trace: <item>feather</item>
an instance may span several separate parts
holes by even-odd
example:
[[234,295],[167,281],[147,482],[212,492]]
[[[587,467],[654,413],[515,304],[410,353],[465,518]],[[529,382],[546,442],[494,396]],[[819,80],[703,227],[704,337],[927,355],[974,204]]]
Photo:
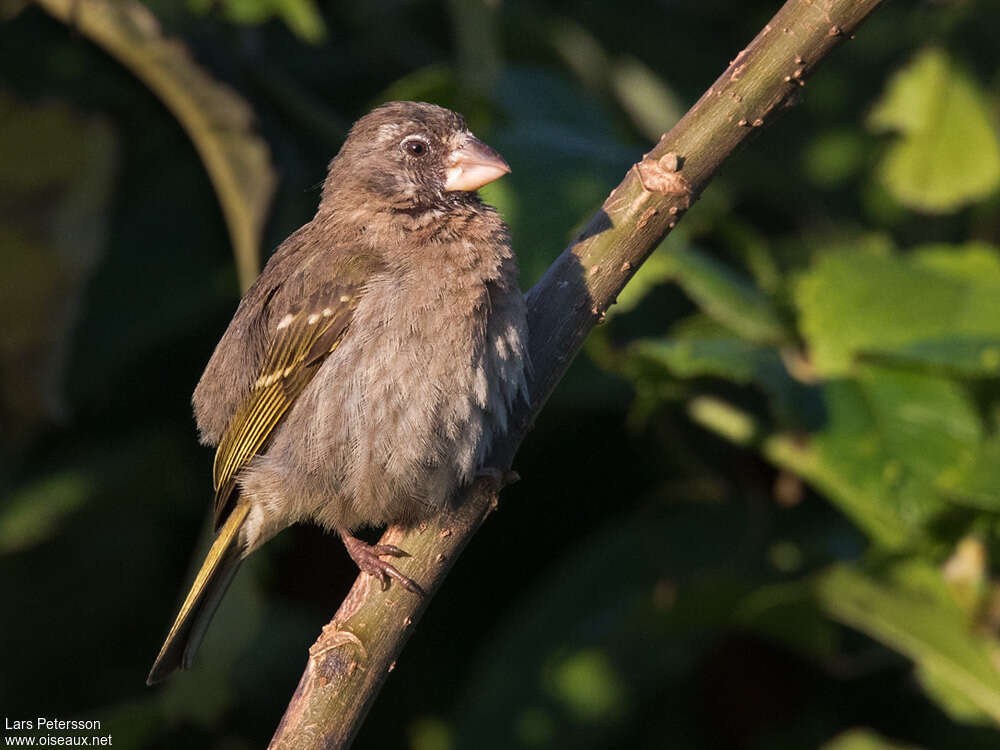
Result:
[[250,394],[232,419],[217,448],[213,470],[215,494],[213,517],[216,530],[222,525],[233,494],[236,475],[263,446],[302,391],[312,379],[323,359],[336,348],[346,331],[360,296],[360,287],[345,288],[344,284],[338,284],[312,296],[302,308],[286,315],[279,321],[261,370]]

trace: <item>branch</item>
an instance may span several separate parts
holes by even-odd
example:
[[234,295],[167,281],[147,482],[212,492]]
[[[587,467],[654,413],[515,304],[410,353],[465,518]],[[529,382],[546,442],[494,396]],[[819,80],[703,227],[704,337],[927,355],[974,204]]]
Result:
[[[521,405],[512,416],[510,433],[495,447],[489,466],[508,468],[520,443],[587,336],[635,272],[694,201],[726,159],[753,134],[798,100],[800,89],[817,64],[853,32],[883,0],[789,0],[680,121],[639,164],[633,165],[586,227],[528,293],[531,358],[534,366],[531,405]],[[279,750],[304,747],[340,748],[349,745],[416,623],[462,549],[497,503],[499,487],[483,481],[468,491],[454,510],[409,531],[389,529],[381,541],[407,549],[413,556],[397,565],[403,573],[420,583],[428,594],[420,599],[395,585],[383,593],[372,577],[361,575],[313,648],[304,673],[269,747]]]

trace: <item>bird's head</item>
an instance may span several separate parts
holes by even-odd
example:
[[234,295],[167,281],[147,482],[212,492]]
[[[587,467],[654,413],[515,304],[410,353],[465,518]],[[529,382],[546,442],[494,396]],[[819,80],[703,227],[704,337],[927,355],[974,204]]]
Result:
[[500,155],[472,135],[462,117],[456,113],[435,105],[416,102],[390,102],[377,108],[356,122],[331,167],[324,190],[324,201],[334,199],[337,194],[358,189],[367,194],[353,198],[381,200],[395,210],[408,211],[445,207],[509,172],[510,168]]

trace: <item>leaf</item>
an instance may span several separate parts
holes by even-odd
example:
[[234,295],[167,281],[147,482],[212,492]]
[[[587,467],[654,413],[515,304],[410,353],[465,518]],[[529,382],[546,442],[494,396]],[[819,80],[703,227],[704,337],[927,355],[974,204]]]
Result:
[[956,721],[967,723],[987,725],[991,723],[989,715],[985,712],[961,690],[955,687],[947,671],[941,671],[935,666],[929,664],[917,666],[916,676],[923,690],[950,716]]
[[548,32],[549,42],[567,67],[571,70],[590,88],[600,88],[604,86],[611,66],[608,56],[601,44],[592,33],[569,17],[559,17],[552,20]]
[[686,108],[672,89],[652,70],[634,58],[627,57],[613,64],[610,73],[610,88],[641,134],[655,142],[681,118]]
[[671,275],[672,262],[668,256],[674,246],[678,245],[681,241],[681,234],[671,233],[664,241],[647,259],[639,268],[620,293],[615,304],[610,307],[607,312],[609,318],[629,312],[635,309],[648,293],[661,284],[670,279]]
[[741,336],[758,343],[777,343],[787,340],[790,336],[783,321],[771,301],[748,280],[735,273],[718,260],[690,246],[684,247],[674,246],[666,256],[664,273],[669,275],[705,312]]
[[903,515],[898,498],[887,491],[887,478],[882,469],[885,460],[878,453],[878,443],[865,434],[867,415],[863,409],[835,407],[833,419],[853,424],[854,435],[846,429],[812,439],[778,432],[759,441],[760,425],[750,414],[718,398],[700,395],[689,402],[688,413],[693,421],[741,446],[757,442],[764,457],[774,465],[795,473],[813,485],[879,546],[889,549],[904,548],[919,532],[918,524]]
[[[968,394],[956,383],[940,377],[886,367],[861,367],[857,380],[842,379],[825,383],[821,391],[825,414],[807,435],[773,434],[759,443],[767,460],[797,474],[815,486],[877,544],[893,550],[925,538],[929,523],[948,508],[948,501],[991,510],[1000,508],[1000,438],[984,438],[983,425]],[[747,444],[760,434],[760,427],[746,415],[721,401],[702,397],[690,401],[689,412],[695,421],[739,444]],[[743,367],[748,369],[752,360],[744,356]]]
[[854,176],[865,162],[865,152],[863,134],[855,130],[843,128],[829,130],[817,134],[809,142],[803,154],[803,171],[813,183],[824,188],[838,187]]
[[892,364],[926,368],[931,370],[962,377],[973,378],[981,377],[992,378],[1000,375],[1000,337],[986,337],[980,338],[968,336],[960,338],[945,337],[927,339],[902,345],[889,352],[866,356],[865,359]]
[[1000,512],[1000,435],[994,434],[980,444],[972,462],[961,470],[949,474],[941,479],[940,484],[946,495],[955,502],[995,512]]
[[[932,363],[944,356],[934,348],[942,344],[967,348],[982,345],[991,350],[992,342],[1000,342],[1000,281],[991,274],[979,275],[957,271],[958,266],[982,263],[974,254],[957,257],[946,271],[940,256],[923,255],[913,259],[846,251],[826,255],[798,280],[795,296],[800,315],[800,329],[810,345],[811,362],[817,373],[831,378],[849,373],[856,357],[865,354],[913,357],[929,348]],[[994,354],[984,355],[984,364],[992,369]]]
[[105,119],[75,113],[65,104],[54,100],[29,105],[0,90],[0,236],[0,253],[6,270],[0,276],[0,320],[4,320],[0,346],[0,445],[10,449],[24,444],[45,423],[58,421],[67,415],[64,377],[72,330],[78,318],[83,292],[104,252],[117,157],[117,140]]
[[688,378],[703,376],[715,376],[745,384],[757,382],[769,383],[780,387],[785,385],[789,378],[776,351],[768,347],[764,347],[739,339],[728,337],[724,338],[679,339],[654,339],[638,341],[630,347],[632,354],[665,367],[677,377]]
[[513,167],[512,174],[501,182],[506,183],[513,201],[508,204],[513,246],[517,248],[521,267],[521,286],[526,289],[547,268],[553,257],[553,249],[562,246],[570,237],[573,224],[593,212],[620,178],[621,164],[637,160],[634,150],[616,141],[608,118],[593,96],[577,89],[563,78],[542,70],[509,66],[503,73],[497,92],[503,122],[487,137]]
[[944,503],[927,485],[914,480],[911,470],[889,451],[884,435],[863,390],[855,382],[843,380],[827,384],[823,390],[826,418],[823,428],[806,439],[777,435],[765,440],[763,447],[765,456],[780,467],[795,472],[818,488],[877,544],[890,549],[902,547],[920,537],[923,532],[923,524],[942,509]]
[[[769,398],[776,420],[799,428],[821,422],[822,412],[817,390],[798,382],[791,376],[778,349],[735,337],[732,331],[703,314],[697,314],[681,321],[673,327],[670,337],[637,340],[626,349],[621,369],[632,381],[638,394],[644,394],[651,399],[649,407],[687,393],[672,393],[663,387],[672,378],[689,379],[707,377],[720,378],[742,385],[756,386]],[[749,441],[753,433],[729,430],[729,434],[739,434]],[[703,401],[700,408],[712,408]]]
[[931,270],[960,279],[993,283],[1000,283],[1000,249],[991,244],[978,241],[972,241],[959,245],[940,243],[923,245],[913,248],[909,258],[914,265]]
[[552,20],[548,33],[548,40],[567,67],[571,70],[592,90],[604,90],[614,97],[642,135],[655,142],[680,119],[686,109],[677,94],[656,72],[634,57],[628,56],[613,61],[599,41],[591,32],[568,17],[560,17]]
[[858,381],[873,415],[886,453],[923,481],[938,483],[943,477],[961,475],[975,460],[982,437],[982,424],[971,400],[960,386],[944,378],[892,368],[868,366],[860,369]]
[[842,733],[832,740],[822,746],[821,750],[918,750],[917,746],[906,745],[888,740],[876,732],[866,729],[852,729]]
[[312,43],[319,43],[326,35],[327,31],[315,0],[223,0],[217,4],[215,0],[189,0],[190,6],[197,12],[205,14],[213,10],[216,4],[220,5],[226,19],[237,24],[256,25],[263,23],[275,17],[281,18],[291,31],[303,40]]
[[[685,721],[685,704],[672,701],[674,693],[685,694],[688,673],[697,674],[700,653],[730,621],[735,603],[747,592],[741,569],[717,574],[720,559],[725,559],[742,533],[742,516],[732,517],[724,504],[676,503],[651,507],[601,528],[526,591],[522,601],[498,622],[478,659],[467,667],[468,683],[453,714],[457,747],[496,748],[522,747],[541,740],[546,747],[601,748],[632,746],[643,707],[653,700],[677,712],[677,722]],[[660,744],[672,746],[671,737],[661,738]]]
[[1000,146],[983,94],[974,80],[941,49],[929,47],[893,76],[868,119],[868,126],[875,131],[897,131],[901,136],[888,147],[879,167],[881,179],[896,199],[909,208],[931,213],[946,213],[991,194],[1000,184]]
[[45,478],[17,491],[5,501],[0,517],[0,554],[9,554],[22,551],[49,538],[57,529],[64,518],[83,505],[91,491],[90,484],[83,475],[75,472],[65,472]]
[[798,580],[789,583],[765,584],[748,593],[734,610],[734,621],[740,626],[794,649],[805,657],[821,662],[828,661],[837,657],[839,641],[836,624],[832,623],[816,605],[806,581]]
[[414,721],[408,729],[411,750],[452,750],[455,746],[453,735],[453,730],[449,723],[439,719],[427,716],[423,716]]
[[452,0],[448,5],[455,49],[456,65],[463,91],[485,97],[492,94],[504,65],[500,47],[500,16],[498,4],[483,2],[467,2],[463,0]]
[[116,58],[146,84],[163,102],[182,125],[195,146],[210,177],[220,202],[233,244],[241,287],[246,289],[258,273],[261,235],[275,184],[275,176],[266,142],[253,131],[253,113],[246,101],[228,87],[215,80],[192,60],[185,47],[176,41],[163,36],[156,19],[148,9],[133,0],[39,0],[39,4],[52,15],[82,32]]
[[611,662],[606,652],[595,647],[587,647],[573,653],[560,656],[557,662],[548,667],[547,690],[576,720],[589,723],[615,721],[623,714],[626,693],[623,677]]
[[1000,722],[1000,672],[996,667],[996,645],[972,631],[965,616],[951,598],[938,572],[922,561],[912,561],[896,565],[876,577],[854,566],[835,565],[816,580],[815,591],[820,604],[834,619],[860,630],[913,660],[920,670],[933,675],[939,689],[948,689],[996,722]]

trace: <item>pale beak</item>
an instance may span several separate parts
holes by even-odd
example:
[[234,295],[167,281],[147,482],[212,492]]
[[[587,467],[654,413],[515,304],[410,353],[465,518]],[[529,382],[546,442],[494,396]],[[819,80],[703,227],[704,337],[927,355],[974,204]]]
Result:
[[495,151],[484,143],[470,135],[462,146],[450,155],[446,164],[444,185],[445,191],[474,191],[506,174],[510,173],[511,169],[504,159]]

